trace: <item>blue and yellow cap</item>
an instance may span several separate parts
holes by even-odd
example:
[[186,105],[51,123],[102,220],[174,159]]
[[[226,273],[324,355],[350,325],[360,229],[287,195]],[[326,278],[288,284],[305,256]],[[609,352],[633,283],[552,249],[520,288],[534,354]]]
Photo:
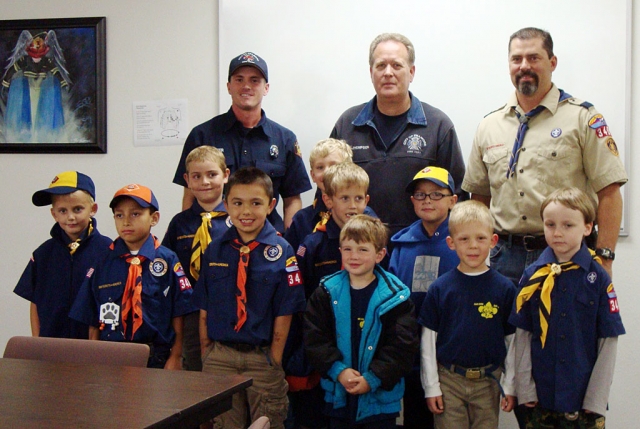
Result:
[[51,196],[54,194],[57,195],[69,194],[79,190],[89,193],[95,201],[95,185],[90,177],[82,173],[75,171],[66,171],[55,176],[51,182],[48,188],[35,192],[32,197],[33,204],[37,206],[44,206],[52,204]]
[[445,169],[438,167],[429,166],[421,170],[416,174],[411,182],[406,186],[406,192],[413,193],[416,185],[419,180],[428,180],[441,187],[450,189],[452,193],[455,193],[455,187],[453,179],[449,172]]
[[116,191],[109,205],[112,210],[120,198],[127,197],[131,198],[137,202],[142,208],[152,207],[156,210],[159,210],[159,205],[151,189],[142,185],[136,184],[130,184]]

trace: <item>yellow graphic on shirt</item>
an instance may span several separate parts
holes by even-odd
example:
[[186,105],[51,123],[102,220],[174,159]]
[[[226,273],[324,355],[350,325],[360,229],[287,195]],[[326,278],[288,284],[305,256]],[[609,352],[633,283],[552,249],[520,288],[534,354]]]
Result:
[[359,325],[360,329],[363,329],[365,320],[363,319],[365,318],[357,318]]
[[485,318],[489,319],[494,317],[494,315],[498,313],[498,308],[500,308],[496,305],[494,305],[490,302],[485,303],[487,304],[479,303],[473,304],[477,306],[478,306],[478,310],[481,314],[482,317]]

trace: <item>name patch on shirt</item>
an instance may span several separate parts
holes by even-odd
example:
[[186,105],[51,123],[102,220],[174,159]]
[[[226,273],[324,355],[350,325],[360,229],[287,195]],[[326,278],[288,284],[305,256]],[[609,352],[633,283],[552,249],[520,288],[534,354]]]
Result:
[[209,265],[210,266],[224,267],[228,267],[229,266],[228,263],[210,262]]
[[112,287],[122,286],[122,282],[114,282],[116,283],[112,283],[100,285],[99,284],[98,289],[102,289]]

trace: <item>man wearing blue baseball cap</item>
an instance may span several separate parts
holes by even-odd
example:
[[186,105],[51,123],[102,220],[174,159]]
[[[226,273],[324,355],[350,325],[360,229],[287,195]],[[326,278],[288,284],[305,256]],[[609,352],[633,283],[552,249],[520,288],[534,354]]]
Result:
[[268,68],[264,59],[252,52],[245,52],[230,60],[227,88],[232,100],[231,108],[226,112],[194,128],[186,139],[182,154],[173,182],[184,187],[183,210],[190,208],[193,202],[193,197],[184,178],[186,171],[185,160],[190,151],[199,146],[208,145],[216,147],[224,153],[227,165],[232,174],[241,167],[253,166],[263,170],[272,180],[276,199],[283,198],[284,221],[275,209],[267,218],[281,234],[290,224],[293,216],[302,206],[300,194],[312,188],[304,164],[296,136],[288,129],[267,118],[261,107],[263,97],[269,92]]

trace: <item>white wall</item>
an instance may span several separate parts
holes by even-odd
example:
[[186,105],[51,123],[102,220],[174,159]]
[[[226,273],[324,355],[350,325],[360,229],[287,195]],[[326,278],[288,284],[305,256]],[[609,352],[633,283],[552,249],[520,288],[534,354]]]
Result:
[[[97,216],[100,230],[108,236],[116,236],[108,205],[111,195],[121,186],[136,181],[151,186],[160,201],[162,217],[154,232],[161,237],[171,216],[180,209],[181,189],[171,183],[181,147],[133,148],[131,102],[167,98],[188,98],[191,126],[195,125],[217,114],[218,27],[217,0],[191,0],[181,3],[165,0],[53,0],[32,4],[3,0],[3,19],[47,18],[107,16],[108,110],[108,155],[0,155],[0,244],[0,272],[4,274],[0,294],[0,351],[11,335],[29,335],[28,303],[14,295],[12,291],[33,250],[46,238],[53,222],[46,208],[36,208],[31,203],[31,193],[46,186],[57,172],[75,168],[92,176],[97,186],[97,200],[101,208]],[[629,237],[620,238],[614,269],[614,278],[627,334],[620,339],[617,366],[607,419],[609,428],[636,428],[640,410],[636,403],[640,384],[640,371],[637,360],[640,355],[640,293],[634,280],[637,276],[634,266],[640,253],[640,223],[635,215],[640,209],[640,192],[634,183],[635,171],[631,167],[629,189]],[[640,141],[640,56],[633,60],[631,141]],[[363,61],[361,78],[366,79],[366,55],[356,52],[344,57]],[[583,67],[602,66],[595,54],[584,58]],[[640,164],[640,151],[636,151],[632,148],[627,155],[631,165]],[[640,7],[633,11],[634,28],[640,21]],[[557,82],[571,93],[571,81]],[[640,46],[640,33],[633,36],[633,46]],[[506,69],[494,79],[508,80]],[[489,109],[496,103],[491,99],[485,108]],[[260,16],[249,16],[249,23]],[[503,34],[505,46],[509,34]],[[428,96],[417,95],[429,102]],[[616,136],[620,144],[624,136]],[[270,91],[280,90],[274,85]],[[318,68],[323,64],[318,57]]]

